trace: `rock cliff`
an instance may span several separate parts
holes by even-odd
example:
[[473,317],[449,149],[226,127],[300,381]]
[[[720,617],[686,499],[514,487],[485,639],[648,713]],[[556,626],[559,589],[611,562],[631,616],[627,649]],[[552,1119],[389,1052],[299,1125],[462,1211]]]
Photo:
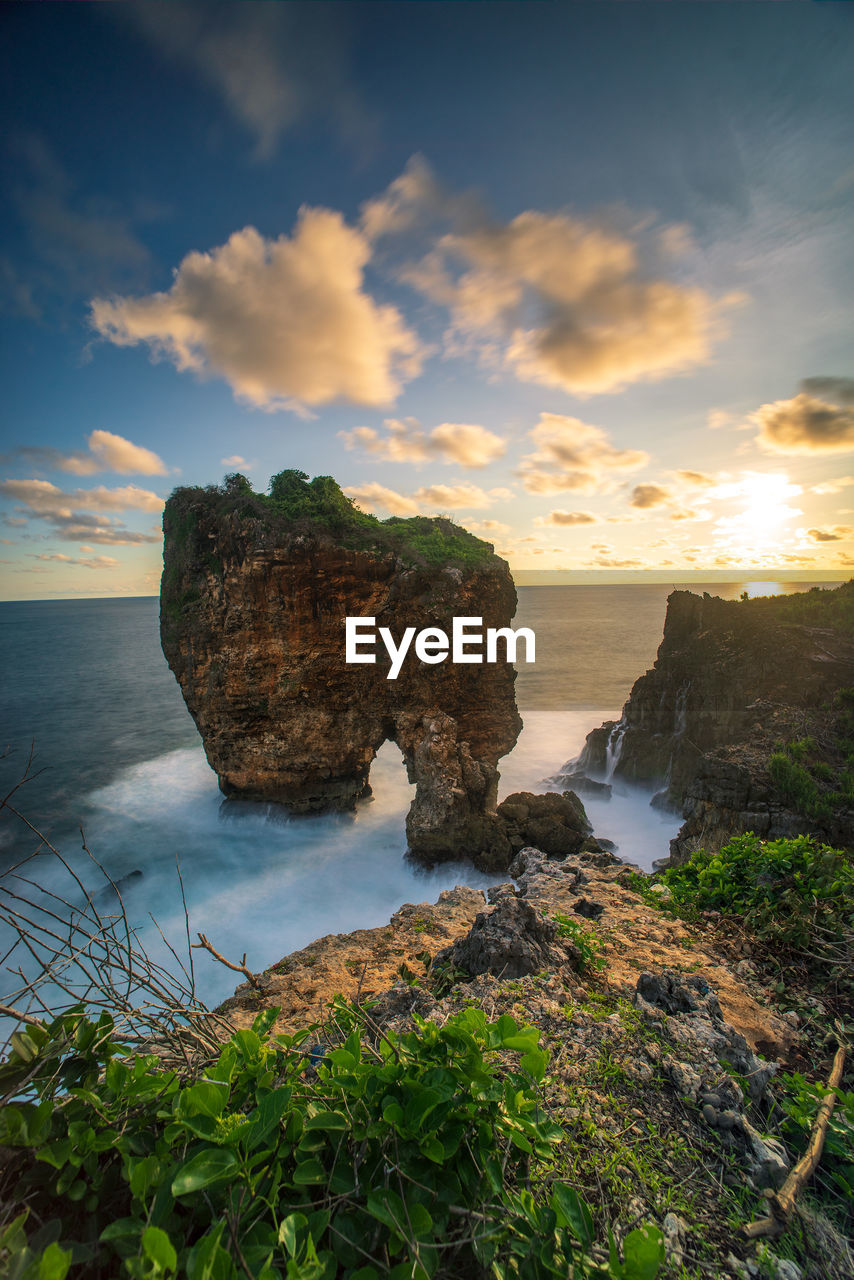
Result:
[[854,609],[854,582],[833,591],[812,591],[803,595],[732,601],[677,590],[669,597],[663,638],[654,667],[636,682],[618,722],[607,722],[589,735],[578,766],[588,772],[662,788],[655,801],[682,811],[687,821],[671,845],[671,858],[681,860],[697,847],[718,848],[729,836],[750,830],[769,839],[806,832],[845,846],[854,843],[854,793],[849,759],[854,746],[849,694],[854,682],[854,637],[850,620]]
[[416,792],[406,827],[411,850],[428,859],[465,856],[505,865],[513,853],[496,810],[499,759],[514,746],[521,726],[514,695],[515,672],[499,643],[499,662],[481,664],[423,663],[409,652],[396,679],[387,679],[390,662],[379,642],[374,666],[345,663],[345,616],[372,617],[399,639],[405,627],[452,629],[453,616],[483,618],[483,628],[508,626],[516,609],[516,592],[507,566],[488,545],[445,519],[378,520],[355,509],[328,476],[309,482],[301,472],[284,472],[273,480],[271,497],[254,494],[243,477],[229,477],[223,489],[178,489],[166,505],[161,611],[161,642],[226,796],[278,802],[297,814],[349,808],[369,793],[369,766],[384,740],[397,742]]

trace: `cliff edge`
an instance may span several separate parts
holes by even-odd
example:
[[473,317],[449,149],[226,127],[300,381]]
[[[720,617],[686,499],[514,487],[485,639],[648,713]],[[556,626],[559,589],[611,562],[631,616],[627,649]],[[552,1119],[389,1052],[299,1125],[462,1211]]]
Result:
[[849,848],[854,838],[854,580],[834,590],[817,589],[793,595],[729,601],[679,590],[669,596],[663,638],[654,667],[636,681],[618,722],[607,722],[588,736],[578,767],[593,773],[661,788],[657,802],[682,811],[686,821],[671,845],[671,858],[679,863],[696,848],[717,849],[731,836],[749,831],[768,839],[807,833]]
[[177,489],[164,511],[164,567],[161,590],[161,647],[202,736],[207,757],[226,796],[278,802],[297,814],[349,808],[369,793],[369,766],[385,740],[397,742],[417,792],[406,824],[410,849],[429,860],[477,853],[482,860],[511,857],[503,827],[495,817],[499,759],[514,746],[521,726],[514,695],[515,672],[499,641],[499,661],[479,664],[423,663],[410,651],[396,679],[388,679],[390,660],[379,642],[374,665],[345,663],[345,617],[372,617],[398,640],[406,627],[452,629],[453,617],[482,618],[483,628],[508,626],[516,610],[516,593],[508,567],[487,544],[444,518],[377,519],[356,509],[329,476],[310,481],[302,472],[286,471],[273,478],[270,497],[255,494],[243,476],[227,477],[223,487]]

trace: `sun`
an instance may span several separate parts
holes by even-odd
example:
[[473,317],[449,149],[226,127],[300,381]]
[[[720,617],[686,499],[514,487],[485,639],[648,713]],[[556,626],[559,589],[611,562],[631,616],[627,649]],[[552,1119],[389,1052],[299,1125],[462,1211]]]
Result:
[[744,529],[760,534],[764,531],[771,533],[777,530],[788,520],[801,513],[787,503],[787,499],[795,496],[801,492],[800,486],[792,484],[785,474],[766,474],[749,472],[744,475],[741,484],[741,492],[745,501],[745,508],[736,518]]
[[714,539],[720,549],[725,550],[735,558],[752,559],[765,558],[780,550],[780,539],[785,536],[782,526],[802,512],[788,502],[802,492],[801,486],[793,483],[785,473],[744,472],[739,479],[726,482],[708,495],[741,508],[728,515],[721,515],[715,523]]

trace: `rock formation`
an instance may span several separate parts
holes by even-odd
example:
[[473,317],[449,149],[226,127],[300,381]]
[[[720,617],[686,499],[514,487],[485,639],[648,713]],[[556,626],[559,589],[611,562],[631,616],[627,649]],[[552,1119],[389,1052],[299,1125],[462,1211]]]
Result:
[[[654,667],[635,683],[619,722],[607,722],[590,734],[577,766],[599,775],[664,788],[655,801],[681,811],[687,820],[671,846],[671,857],[680,860],[697,847],[717,848],[732,835],[748,831],[770,838],[809,832],[837,844],[850,845],[854,836],[854,813],[843,782],[837,793],[831,780],[845,771],[848,713],[839,698],[854,684],[854,641],[849,627],[837,623],[854,599],[854,583],[833,591],[811,592],[806,596],[733,601],[678,590],[669,597],[663,638]],[[774,767],[773,757],[794,740],[813,744],[803,749],[815,755],[815,777],[793,759],[786,772],[808,774],[801,790],[816,798],[808,804]]]
[[405,627],[451,629],[453,616],[483,618],[483,628],[509,626],[516,607],[516,592],[507,566],[488,545],[443,518],[379,521],[356,510],[328,477],[309,482],[301,472],[286,472],[274,478],[271,498],[254,494],[242,477],[229,477],[224,489],[180,489],[169,499],[164,515],[164,569],[161,592],[162,647],[202,736],[207,757],[226,796],[277,802],[296,813],[349,809],[367,793],[370,764],[384,740],[397,742],[417,792],[406,824],[410,849],[426,859],[466,856],[504,866],[513,852],[496,813],[497,761],[514,746],[521,726],[514,695],[515,672],[499,643],[499,662],[481,664],[423,663],[409,653],[396,680],[387,679],[390,661],[380,642],[374,665],[345,664],[345,616],[372,617],[399,639]]

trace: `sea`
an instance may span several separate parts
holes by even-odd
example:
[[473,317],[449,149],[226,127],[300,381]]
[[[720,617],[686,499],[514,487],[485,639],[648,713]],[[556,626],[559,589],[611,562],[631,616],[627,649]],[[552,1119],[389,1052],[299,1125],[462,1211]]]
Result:
[[[58,852],[90,894],[110,893],[100,865],[122,887],[126,910],[148,953],[169,968],[175,964],[167,942],[186,960],[187,935],[205,934],[221,954],[259,971],[320,936],[381,925],[404,903],[434,902],[441,890],[461,884],[484,888],[498,880],[457,862],[427,870],[407,859],[404,821],[413,795],[398,747],[386,742],[371,767],[372,798],[351,814],[289,817],[276,807],[224,802],[193,722],[160,649],[157,597],[0,603],[0,752],[0,795],[9,799],[0,816],[0,870],[6,891],[33,895],[36,884],[72,902],[82,893],[49,846]],[[560,789],[553,775],[579,754],[588,731],[618,716],[635,680],[655,662],[671,585],[616,585],[520,586],[515,626],[529,626],[536,634],[536,663],[519,665],[515,692],[524,726],[516,747],[501,763],[500,798],[515,791]],[[584,800],[595,834],[615,842],[619,856],[645,870],[665,856],[680,819],[650,806],[650,793],[615,781],[611,800]],[[193,952],[197,993],[210,1005],[230,994],[239,977],[199,950]],[[729,598],[805,590],[811,583],[741,581],[690,586]],[[0,936],[0,958],[8,971],[17,965],[22,947],[5,956],[15,936]],[[16,984],[6,972],[0,980],[0,1002]]]

